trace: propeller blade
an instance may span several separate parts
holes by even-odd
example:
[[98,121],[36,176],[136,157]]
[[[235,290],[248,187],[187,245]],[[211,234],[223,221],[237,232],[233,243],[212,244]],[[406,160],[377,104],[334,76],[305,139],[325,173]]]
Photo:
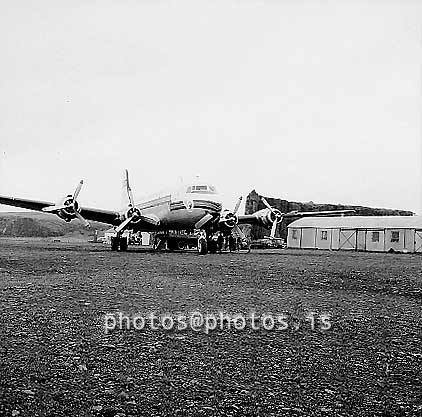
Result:
[[245,235],[238,225],[237,224],[233,227],[232,232],[234,231],[238,234],[242,241],[247,240],[246,236]]
[[273,209],[264,197],[262,197],[261,200],[268,209],[272,212],[273,212]]
[[270,238],[272,239],[276,238],[275,237],[277,226],[277,221],[274,221],[271,229]]
[[212,219],[213,217],[210,213],[206,213],[195,225],[195,229],[199,229],[203,227],[206,223]]
[[119,233],[126,228],[129,223],[133,220],[139,221],[139,219],[145,222],[156,226],[160,223],[160,219],[153,215],[142,215],[140,209],[136,208],[133,194],[132,190],[130,186],[129,178],[129,174],[127,169],[125,169],[124,188],[126,188],[126,192],[129,200],[129,205],[134,211],[130,210],[133,212],[133,215],[129,217],[116,228],[116,232]]
[[236,214],[239,208],[242,201],[242,196],[240,196],[236,204],[234,209],[233,214]]
[[83,224],[86,228],[89,228],[90,227],[90,223],[77,211],[75,211],[75,215]]
[[73,201],[77,201],[76,200],[81,190],[83,184],[83,180],[81,180],[78,185],[74,193],[73,197]]
[[125,229],[132,220],[132,217],[129,217],[124,221],[115,229],[117,233],[119,233]]
[[133,208],[135,206],[134,199],[132,191],[130,187],[128,187],[128,194],[130,203]]
[[334,210],[332,211],[322,211],[302,212],[295,211],[287,213],[286,212],[285,216],[290,217],[312,216],[318,216],[343,215],[349,213],[353,213],[356,211],[354,210]]
[[161,221],[157,218],[150,216],[142,215],[140,216],[141,220],[142,220],[150,224],[157,226],[160,222]]
[[127,169],[125,169],[125,180],[127,187],[129,184],[129,174]]
[[129,179],[129,174],[127,169],[125,170],[126,180],[126,188],[129,200],[130,203],[132,207],[135,207],[134,199],[132,191],[130,186]]
[[115,229],[117,233],[119,233],[125,229],[126,229],[130,222],[136,217],[137,221],[139,219],[146,222],[156,226],[160,223],[160,219],[151,216],[139,215],[141,216],[135,215],[137,216],[131,216],[129,217],[125,220]]
[[68,208],[68,206],[62,205],[58,206],[49,206],[42,209],[42,211],[47,212],[49,213],[58,211],[64,209]]

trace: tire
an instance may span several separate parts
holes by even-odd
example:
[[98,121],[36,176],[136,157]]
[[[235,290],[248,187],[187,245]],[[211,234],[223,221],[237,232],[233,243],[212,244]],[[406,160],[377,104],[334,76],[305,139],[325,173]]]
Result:
[[128,249],[128,239],[124,237],[123,237],[121,238],[120,239],[120,251],[127,251]]
[[198,251],[200,255],[206,255],[208,250],[207,246],[207,242],[205,238],[204,240],[203,238],[198,240]]
[[167,242],[167,248],[169,251],[173,251],[177,249],[177,241],[174,239],[168,239]]
[[111,250],[114,251],[118,251],[119,249],[119,243],[120,243],[118,238],[116,237],[111,237]]
[[214,254],[217,252],[217,242],[213,241],[215,240],[210,240],[208,243],[208,249],[209,253]]

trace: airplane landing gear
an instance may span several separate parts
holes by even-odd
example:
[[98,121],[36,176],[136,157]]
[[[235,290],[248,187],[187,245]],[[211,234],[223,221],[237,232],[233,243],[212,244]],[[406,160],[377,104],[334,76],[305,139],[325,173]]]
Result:
[[117,236],[111,238],[111,250],[114,251],[127,251],[128,249],[128,241],[127,237],[123,237],[118,234]]
[[198,242],[198,253],[201,255],[206,255],[208,251],[207,239],[199,239]]
[[111,237],[111,250],[114,251],[118,251],[119,249],[119,239],[116,237]]
[[218,242],[216,238],[208,231],[202,231],[200,235],[198,237],[198,241],[197,246],[199,255],[204,255],[208,253],[214,254],[217,253],[218,249]]
[[211,238],[211,239],[208,240],[208,251],[213,254],[217,253],[218,247],[217,241]]
[[128,249],[128,239],[125,237],[121,237],[120,240],[120,251],[127,251]]

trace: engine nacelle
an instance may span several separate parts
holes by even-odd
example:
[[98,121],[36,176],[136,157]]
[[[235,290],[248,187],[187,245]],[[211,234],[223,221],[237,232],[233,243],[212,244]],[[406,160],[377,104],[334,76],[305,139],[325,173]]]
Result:
[[283,215],[280,210],[276,209],[271,210],[269,209],[263,209],[254,213],[254,215],[258,220],[259,223],[263,226],[267,228],[271,228],[274,223],[274,222],[279,223],[283,220]]
[[60,205],[62,208],[56,212],[57,216],[66,221],[66,222],[70,222],[72,219],[76,218],[75,211],[79,209],[78,203],[74,200],[72,195],[66,195],[68,196],[64,197]]
[[131,223],[134,224],[138,223],[141,219],[141,212],[139,208],[135,207],[131,207],[127,210],[126,215],[126,219],[131,218],[133,218],[132,219]]
[[83,218],[83,217],[80,213],[81,210],[77,202],[77,198],[83,184],[83,180],[81,180],[78,185],[73,195],[68,195],[62,199],[60,204],[51,205],[42,208],[42,211],[54,214],[68,222],[75,218],[77,218],[83,223],[85,227],[89,227],[89,222]]
[[238,216],[229,210],[224,210],[220,216],[219,224],[220,222],[220,224],[228,229],[232,229],[237,224],[238,220]]

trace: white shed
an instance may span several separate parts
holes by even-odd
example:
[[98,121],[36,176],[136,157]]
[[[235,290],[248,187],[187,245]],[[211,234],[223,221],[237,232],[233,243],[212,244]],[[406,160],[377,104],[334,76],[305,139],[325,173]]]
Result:
[[292,248],[302,248],[383,252],[393,251],[402,252],[422,252],[422,216],[350,216],[346,217],[306,217],[293,222],[288,227],[287,247]]

